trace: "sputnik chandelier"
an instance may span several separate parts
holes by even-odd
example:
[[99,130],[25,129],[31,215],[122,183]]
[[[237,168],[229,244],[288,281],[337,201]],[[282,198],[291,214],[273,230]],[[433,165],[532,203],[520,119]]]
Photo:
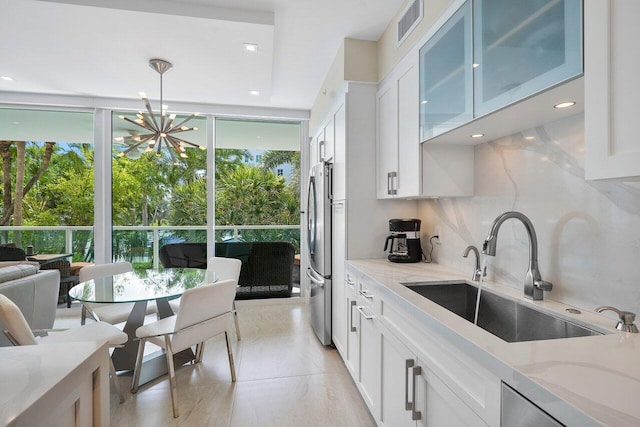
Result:
[[177,137],[176,134],[194,130],[198,128],[185,126],[187,122],[198,115],[198,113],[192,114],[175,125],[176,114],[171,114],[167,117],[167,106],[163,104],[163,74],[173,68],[171,63],[161,59],[151,59],[149,63],[150,67],[160,74],[160,117],[156,116],[145,93],[140,93],[141,98],[145,105],[147,112],[138,111],[136,120],[123,116],[118,117],[148,131],[148,133],[115,138],[115,142],[123,142],[129,146],[116,157],[122,157],[136,150],[145,143],[147,144],[146,152],[156,151],[156,155],[160,156],[163,145],[167,148],[174,165],[180,165],[178,158],[187,158],[186,145],[204,150],[204,147]]

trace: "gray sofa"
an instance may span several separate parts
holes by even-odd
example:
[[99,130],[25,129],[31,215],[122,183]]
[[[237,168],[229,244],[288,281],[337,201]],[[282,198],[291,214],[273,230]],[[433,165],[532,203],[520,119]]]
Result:
[[[60,275],[59,270],[47,270],[39,271],[36,266],[28,264],[0,263],[0,292],[18,305],[32,329],[51,329],[55,319],[58,298]],[[4,327],[0,321],[0,346],[11,346],[10,341],[3,335]]]

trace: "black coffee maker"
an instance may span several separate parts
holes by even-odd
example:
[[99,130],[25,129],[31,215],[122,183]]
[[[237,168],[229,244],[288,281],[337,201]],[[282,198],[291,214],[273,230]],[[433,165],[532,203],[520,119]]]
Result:
[[422,250],[420,240],[420,231],[421,219],[391,219],[389,222],[389,229],[391,233],[387,238],[385,242],[384,251],[389,250],[388,260],[392,262],[407,263],[421,262],[422,258]]

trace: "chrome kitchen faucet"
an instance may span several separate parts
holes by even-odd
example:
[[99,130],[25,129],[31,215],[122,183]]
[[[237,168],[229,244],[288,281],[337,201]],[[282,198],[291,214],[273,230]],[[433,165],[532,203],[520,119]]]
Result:
[[551,291],[553,286],[552,283],[542,280],[540,272],[538,268],[537,251],[537,239],[533,224],[524,214],[514,211],[510,211],[502,214],[495,219],[490,228],[489,233],[483,244],[483,248],[482,253],[495,257],[498,232],[502,223],[511,218],[517,219],[524,224],[526,230],[529,238],[529,266],[524,281],[524,297],[535,300],[543,300],[543,290]]

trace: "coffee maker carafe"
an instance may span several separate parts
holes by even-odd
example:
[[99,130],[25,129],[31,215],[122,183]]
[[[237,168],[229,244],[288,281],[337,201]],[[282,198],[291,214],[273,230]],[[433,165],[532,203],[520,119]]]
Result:
[[420,241],[420,229],[421,219],[391,219],[389,222],[389,229],[391,233],[387,238],[385,242],[384,251],[389,250],[388,260],[392,262],[407,263],[421,262],[422,258],[422,251]]

